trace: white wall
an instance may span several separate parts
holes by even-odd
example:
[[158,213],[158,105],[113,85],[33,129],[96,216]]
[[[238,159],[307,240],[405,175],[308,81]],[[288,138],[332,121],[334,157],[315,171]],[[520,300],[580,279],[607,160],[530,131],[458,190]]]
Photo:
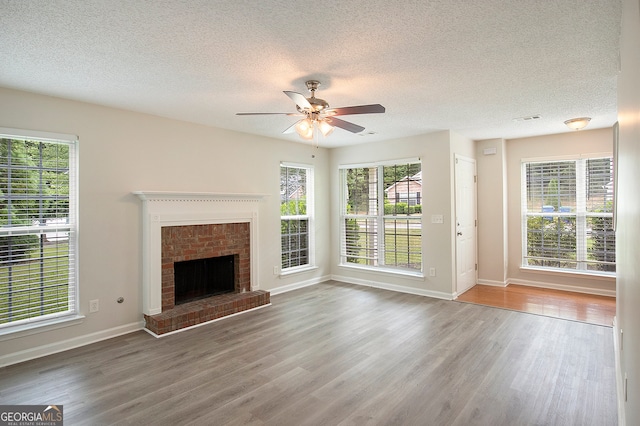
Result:
[[[331,187],[337,189],[331,194],[332,238],[332,247],[339,247],[340,241],[339,229],[340,199],[338,166],[343,165],[418,157],[422,158],[423,192],[423,268],[427,273],[430,267],[436,267],[436,277],[412,277],[340,266],[340,253],[335,249],[331,254],[332,273],[334,277],[343,281],[392,289],[442,298],[452,298],[454,290],[455,268],[452,243],[453,215],[453,158],[456,153],[473,158],[475,154],[473,142],[447,131],[433,133],[383,142],[332,149],[330,155]],[[430,217],[436,214],[444,216],[444,224],[431,224]]]
[[[80,311],[87,316],[81,324],[2,341],[0,345],[0,365],[82,344],[139,328],[142,320],[141,291],[141,201],[130,193],[135,190],[147,190],[270,194],[261,204],[259,214],[259,253],[251,253],[259,256],[259,281],[261,289],[272,290],[293,284],[318,282],[329,277],[329,205],[328,150],[311,148],[308,144],[287,142],[181,122],[148,115],[0,88],[0,127],[16,128],[79,135],[79,224],[79,271]],[[315,179],[316,208],[317,270],[281,278],[273,274],[273,267],[280,265],[279,183],[279,161],[313,164],[316,170]],[[100,312],[88,314],[88,304],[91,299],[100,299]],[[124,297],[124,304],[116,304],[117,297]]]
[[[507,227],[506,154],[506,141],[502,139],[493,139],[476,142],[476,149],[478,182],[477,186],[478,194],[478,284],[507,286],[507,264],[508,260]],[[483,154],[485,149],[495,149],[495,154],[487,155]]]
[[506,144],[507,148],[507,168],[508,232],[507,241],[509,249],[508,262],[508,275],[510,283],[530,285],[615,296],[615,277],[601,277],[583,274],[570,274],[525,270],[521,270],[522,242],[521,219],[521,160],[528,158],[552,157],[583,154],[601,153],[611,155],[613,146],[612,128],[588,130],[552,135],[508,140]]
[[[619,141],[617,224],[616,240],[618,293],[616,322],[617,326],[615,330],[617,344],[616,353],[619,361],[617,365],[621,414],[620,425],[640,425],[640,308],[640,218],[640,86],[637,81],[640,74],[640,10],[638,0],[623,0],[621,47],[621,71],[618,81]],[[624,401],[622,390],[625,375],[628,380],[628,400]]]

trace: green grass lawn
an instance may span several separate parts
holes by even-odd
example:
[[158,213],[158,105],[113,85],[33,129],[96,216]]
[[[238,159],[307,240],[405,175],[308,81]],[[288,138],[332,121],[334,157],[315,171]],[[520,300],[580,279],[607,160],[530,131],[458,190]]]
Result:
[[421,248],[421,230],[409,230],[409,234],[393,234],[385,233],[385,264],[388,266],[406,267],[412,269],[420,270],[422,258]]
[[[421,229],[408,229],[405,234],[399,233],[394,233],[389,230],[385,231],[385,266],[407,268],[417,270],[421,270],[422,254]],[[347,261],[351,263],[366,265],[371,263],[366,257],[367,247],[366,234],[360,234],[357,253],[351,253]]]
[[69,288],[68,276],[69,272],[68,243],[64,242],[45,246],[42,253],[39,248],[31,252],[29,259],[17,262],[9,265],[5,262],[0,263],[0,324],[68,310],[68,292]]

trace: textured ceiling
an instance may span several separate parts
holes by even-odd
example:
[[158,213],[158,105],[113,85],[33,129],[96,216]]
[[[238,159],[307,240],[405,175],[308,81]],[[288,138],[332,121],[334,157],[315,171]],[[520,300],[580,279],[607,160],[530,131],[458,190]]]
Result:
[[[79,100],[277,138],[303,142],[296,134],[281,134],[296,118],[285,116],[236,116],[235,112],[296,112],[293,102],[281,92],[288,89],[308,95],[303,81],[313,78],[322,81],[317,96],[328,101],[332,107],[377,103],[386,106],[387,113],[341,117],[365,127],[363,134],[353,135],[339,128],[319,145],[329,147],[384,140],[448,129],[472,139],[509,138],[565,132],[564,120],[580,116],[593,117],[589,128],[611,127],[617,119],[616,98],[621,4],[619,0],[447,0],[366,0],[309,2],[276,0],[47,0],[0,0],[0,86]],[[540,114],[540,119],[517,122],[515,118]]]

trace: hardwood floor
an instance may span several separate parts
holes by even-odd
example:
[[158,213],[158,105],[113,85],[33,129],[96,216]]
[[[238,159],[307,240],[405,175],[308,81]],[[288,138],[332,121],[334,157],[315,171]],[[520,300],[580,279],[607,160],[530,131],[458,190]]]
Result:
[[497,307],[519,311],[590,323],[600,325],[612,326],[616,311],[616,298],[610,297],[547,289],[512,284],[506,287],[500,287],[481,285],[476,285],[456,299],[459,301]]
[[329,282],[271,297],[272,306],[158,339],[142,331],[32,361],[0,369],[0,404],[63,404],[66,425],[508,425],[617,425],[617,415],[612,328],[459,302],[441,300],[334,282]]

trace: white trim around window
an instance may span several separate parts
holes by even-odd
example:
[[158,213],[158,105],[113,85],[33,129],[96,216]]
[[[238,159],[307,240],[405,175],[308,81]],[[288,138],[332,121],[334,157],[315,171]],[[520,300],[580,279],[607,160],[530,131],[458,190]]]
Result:
[[280,275],[287,275],[307,271],[316,268],[315,261],[315,235],[314,212],[314,170],[312,165],[288,162],[280,162],[280,198],[281,220],[281,262]]
[[[419,157],[400,160],[380,161],[375,163],[339,165],[341,193],[340,218],[340,266],[344,267],[365,269],[394,274],[422,277],[422,193],[422,167]],[[388,198],[392,190],[398,192],[414,194],[415,203],[404,202],[396,197]]]
[[0,340],[37,333],[57,328],[80,323],[83,318],[79,311],[78,270],[78,137],[74,135],[6,128],[0,128],[3,155],[0,161],[0,182],[5,206],[0,210],[0,237],[3,248],[0,256]]
[[521,171],[522,221],[522,258],[521,269],[605,276],[615,275],[615,233],[613,229],[613,160],[610,154],[590,154],[572,157],[523,159]]

